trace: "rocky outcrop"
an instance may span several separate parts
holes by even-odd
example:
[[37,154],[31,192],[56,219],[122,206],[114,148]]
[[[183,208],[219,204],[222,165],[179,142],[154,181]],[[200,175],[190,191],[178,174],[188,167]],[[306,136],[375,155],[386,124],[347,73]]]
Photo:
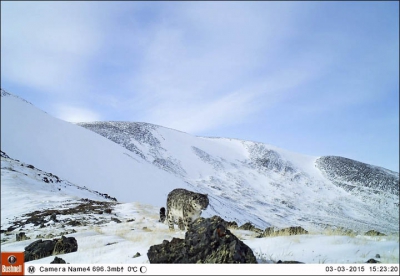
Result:
[[248,222],[244,224],[239,227],[238,229],[244,230],[248,230],[253,231],[258,233],[262,233],[263,231],[260,229],[254,226],[252,223]]
[[372,258],[370,259],[365,263],[380,263],[380,262]]
[[299,235],[308,234],[308,231],[303,228],[299,226],[292,226],[290,227],[277,230],[273,227],[269,227],[264,230],[261,235],[258,236],[258,238],[266,237],[270,236],[289,235]]
[[1,157],[6,158],[10,158],[5,152],[1,151],[0,150],[1,154],[0,153]]
[[59,239],[47,240],[38,240],[32,243],[26,247],[24,252],[25,256],[25,262],[39,259],[53,255],[62,254],[73,252],[77,251],[78,247],[77,240],[73,237],[67,237],[63,236]]
[[364,235],[369,236],[386,236],[385,234],[375,230],[371,230],[367,231]]
[[227,229],[227,224],[222,218],[215,216],[211,218],[198,218],[191,226],[185,234],[185,239],[174,238],[170,241],[164,240],[162,244],[154,245],[149,248],[147,255],[149,259],[150,263],[257,263],[256,259],[251,249],[241,241]]
[[284,261],[278,260],[277,264],[304,264],[303,262],[295,261]]
[[17,233],[16,236],[16,241],[22,241],[30,239],[31,238],[27,237],[25,232],[19,232],[21,233]]
[[55,257],[53,261],[49,263],[52,264],[66,264],[66,261],[61,258],[57,257]]

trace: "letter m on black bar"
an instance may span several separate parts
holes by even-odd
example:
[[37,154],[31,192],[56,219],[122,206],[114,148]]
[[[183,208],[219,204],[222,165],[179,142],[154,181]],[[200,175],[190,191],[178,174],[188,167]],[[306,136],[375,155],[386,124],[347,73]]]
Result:
[[33,266],[29,266],[28,269],[28,273],[32,274],[35,273],[35,267]]

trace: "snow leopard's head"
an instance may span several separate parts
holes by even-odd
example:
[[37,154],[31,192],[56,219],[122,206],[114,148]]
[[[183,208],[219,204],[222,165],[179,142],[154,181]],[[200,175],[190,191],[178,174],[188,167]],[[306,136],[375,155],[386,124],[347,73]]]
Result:
[[208,195],[206,194],[200,194],[198,193],[193,196],[192,203],[193,208],[194,208],[197,210],[204,210],[208,207],[209,203]]

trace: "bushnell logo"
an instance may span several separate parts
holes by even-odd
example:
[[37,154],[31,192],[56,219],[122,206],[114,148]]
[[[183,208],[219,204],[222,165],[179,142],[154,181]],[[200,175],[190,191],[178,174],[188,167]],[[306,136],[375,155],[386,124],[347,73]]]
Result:
[[22,252],[1,252],[1,275],[24,275],[24,253]]

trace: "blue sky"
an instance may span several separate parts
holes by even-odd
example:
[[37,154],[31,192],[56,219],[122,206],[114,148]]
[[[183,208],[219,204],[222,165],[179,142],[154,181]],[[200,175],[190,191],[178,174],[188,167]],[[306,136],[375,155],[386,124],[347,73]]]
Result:
[[269,2],[42,2],[1,2],[1,85],[3,89],[22,97],[53,116],[69,121],[136,121],[152,123],[203,136],[218,136],[263,142],[293,151],[314,156],[337,155],[399,171],[399,2]]

